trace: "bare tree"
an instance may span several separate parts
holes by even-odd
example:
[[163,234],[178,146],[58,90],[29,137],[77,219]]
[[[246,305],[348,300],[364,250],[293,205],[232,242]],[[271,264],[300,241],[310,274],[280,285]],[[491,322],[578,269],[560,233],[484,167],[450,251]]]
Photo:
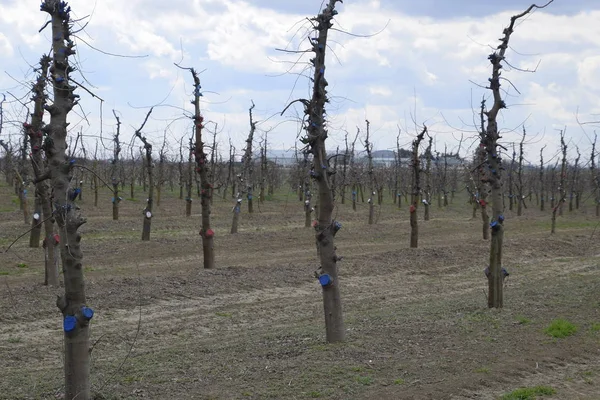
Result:
[[514,29],[516,21],[528,14],[535,8],[544,8],[554,0],[550,0],[545,6],[538,6],[533,4],[523,12],[511,17],[509,26],[503,30],[503,36],[498,47],[488,58],[492,65],[492,72],[488,89],[492,91],[493,99],[492,108],[486,111],[487,123],[485,137],[483,143],[487,153],[487,163],[490,170],[489,178],[491,190],[492,209],[493,213],[491,222],[492,234],[490,249],[489,269],[487,274],[489,290],[488,295],[488,308],[503,308],[503,281],[506,273],[502,266],[502,251],[504,232],[504,209],[502,191],[502,176],[501,171],[502,163],[498,153],[498,143],[499,135],[497,117],[500,110],[506,108],[506,102],[502,99],[501,84],[501,71],[506,52],[509,46],[509,41]]
[[487,205],[490,180],[489,176],[490,170],[483,167],[487,164],[486,136],[485,121],[485,99],[482,99],[480,109],[480,142],[476,157],[477,166],[479,176],[477,190],[478,198],[478,202],[481,208],[482,230],[482,237],[485,241],[489,239],[489,216],[487,210]]
[[360,131],[357,127],[357,132],[355,138],[352,143],[351,147],[350,158],[350,173],[352,181],[352,191],[351,195],[352,199],[352,205],[353,211],[356,211],[357,193],[357,178],[355,154],[355,145],[359,135]]
[[523,171],[524,149],[524,144],[526,133],[525,127],[523,125],[523,133],[522,138],[519,145],[519,155],[517,169],[517,194],[516,192],[517,200],[517,215],[521,217],[523,207],[526,208],[523,184]]
[[259,203],[263,203],[265,199],[265,193],[268,176],[268,164],[267,160],[268,138],[268,132],[265,132],[264,140],[260,143],[260,172],[259,195]]
[[234,168],[235,158],[235,148],[231,142],[231,139],[229,139],[229,160],[227,164],[227,176],[225,184],[223,190],[223,199],[227,198],[226,197],[229,185],[230,184],[232,185],[232,189],[231,193],[232,197],[235,197],[235,178],[234,180],[235,174]]
[[94,207],[98,207],[99,196],[98,165],[98,142],[96,139],[95,146],[94,155],[94,159],[92,165],[92,178],[91,182],[94,195]]
[[87,307],[82,263],[81,236],[77,229],[87,221],[73,202],[77,195],[71,185],[75,161],[67,159],[67,116],[77,102],[78,96],[74,92],[76,87],[69,84],[70,80],[69,74],[73,69],[69,63],[69,56],[75,54],[70,28],[70,8],[64,1],[54,0],[44,0],[41,5],[41,10],[50,14],[53,42],[53,61],[50,69],[53,88],[53,103],[45,107],[50,114],[50,123],[43,128],[51,141],[46,149],[49,168],[49,175],[53,191],[54,214],[60,237],[60,246],[64,277],[65,294],[57,299],[57,305],[63,315],[64,343],[65,400],[90,400],[90,363],[89,322],[93,315],[93,311]]
[[592,145],[591,155],[590,160],[590,172],[593,190],[595,198],[595,213],[596,217],[600,217],[600,176],[596,167],[596,151],[597,135],[598,134],[594,133],[594,141]]
[[366,138],[364,143],[367,154],[367,163],[368,161],[367,169],[369,192],[368,202],[369,206],[369,212],[368,221],[369,225],[374,224],[375,204],[374,196],[375,194],[374,173],[373,164],[373,158],[372,154],[373,144],[369,141],[370,131],[370,122],[366,119]]
[[545,198],[544,167],[544,162],[543,153],[546,146],[543,146],[540,150],[540,170],[539,174],[540,188],[540,211],[544,211],[545,209]]
[[193,186],[193,174],[195,170],[193,167],[193,160],[195,149],[193,142],[194,138],[192,135],[189,139],[189,150],[188,165],[186,185],[186,209],[185,213],[186,217],[191,217],[192,204],[193,200],[192,196]]
[[250,128],[248,137],[246,141],[246,147],[243,159],[243,172],[242,176],[244,181],[248,203],[248,213],[253,213],[253,189],[254,185],[253,180],[253,173],[252,150],[254,134],[256,129],[256,123],[253,119],[252,111],[255,107],[254,101],[249,109]]
[[131,161],[130,172],[130,198],[133,199],[135,198],[135,182],[137,169],[136,164],[136,158],[134,152],[134,147],[130,146]]
[[45,236],[43,243],[45,263],[45,285],[59,286],[58,249],[59,240],[54,231],[54,224],[55,220],[52,209],[52,203],[47,182],[49,175],[47,163],[43,155],[49,148],[52,152],[52,142],[49,135],[44,136],[43,115],[47,100],[45,93],[49,67],[52,59],[45,55],[40,58],[39,75],[32,89],[34,105],[34,111],[32,117],[31,125],[26,126],[30,140],[31,150],[31,161],[35,178],[36,196],[41,207],[41,213],[37,210],[33,216],[34,231],[39,232],[30,238],[30,246],[38,247],[43,214],[43,221]]
[[162,189],[164,185],[165,181],[165,174],[166,152],[166,147],[167,143],[166,136],[166,130],[165,128],[162,144],[158,156],[158,167],[156,183],[156,193],[157,195],[156,200],[156,205],[160,207],[162,196]]
[[396,138],[396,161],[395,165],[396,169],[395,174],[395,197],[397,200],[398,208],[401,208],[402,202],[402,195],[401,191],[402,181],[401,183],[402,164],[400,143],[399,141],[401,131],[399,127],[398,129],[398,134]]
[[139,138],[144,145],[145,157],[144,165],[148,176],[148,195],[145,207],[143,211],[143,218],[142,241],[150,241],[151,223],[153,215],[154,179],[154,175],[153,173],[154,165],[152,157],[152,144],[149,143],[145,136],[141,133],[153,109],[152,107],[148,112],[140,128],[135,131],[135,136]]
[[252,151],[253,139],[256,128],[256,123],[253,119],[252,109],[256,106],[252,100],[252,105],[249,109],[250,128],[248,137],[246,140],[246,146],[242,160],[242,171],[238,176],[238,183],[239,191],[236,197],[236,201],[232,210],[233,212],[233,217],[231,231],[232,234],[238,232],[239,217],[241,212],[242,194],[246,193],[248,204],[248,212],[253,214],[253,174]]
[[560,130],[560,136],[561,148],[562,156],[559,187],[558,186],[559,197],[558,201],[554,207],[552,211],[551,228],[551,234],[555,234],[556,223],[556,219],[557,213],[562,216],[562,207],[566,200],[566,193],[565,182],[567,166],[567,145],[564,140],[564,130]]
[[207,161],[207,157],[204,151],[204,144],[202,134],[204,126],[204,119],[201,113],[200,107],[201,87],[199,78],[197,73],[193,68],[189,68],[194,81],[194,97],[193,101],[194,107],[194,118],[195,140],[194,154],[196,165],[196,171],[200,177],[201,191],[201,207],[202,219],[200,233],[202,240],[204,263],[204,269],[210,269],[214,268],[214,232],[211,227],[210,221],[211,207],[212,185],[209,179],[209,168]]
[[113,220],[118,220],[119,216],[119,204],[121,200],[121,197],[119,197],[119,180],[117,176],[119,164],[119,156],[121,151],[120,138],[120,129],[121,123],[119,118],[113,109],[113,114],[116,120],[116,131],[113,140],[114,144],[113,149],[113,158],[111,161],[111,181],[113,189],[112,208],[112,216]]
[[425,186],[425,190],[422,201],[424,206],[424,220],[427,221],[430,219],[430,214],[431,192],[431,171],[432,149],[432,145],[433,139],[430,135],[428,146],[425,153],[426,158],[425,179],[426,179]]
[[512,145],[512,155],[508,177],[508,188],[509,192],[508,196],[509,200],[509,210],[512,211],[514,206],[515,201],[514,184],[514,174],[516,158],[516,151],[514,143]]
[[313,155],[314,168],[311,174],[317,183],[319,199],[318,203],[319,211],[318,219],[315,225],[317,250],[320,258],[320,266],[316,273],[323,290],[323,296],[326,332],[326,340],[331,343],[343,341],[345,336],[337,263],[340,258],[336,254],[336,249],[334,243],[334,236],[342,225],[332,219],[334,207],[330,184],[330,170],[327,159],[325,143],[327,136],[326,122],[324,116],[328,82],[325,78],[325,57],[327,46],[327,38],[329,30],[332,26],[332,21],[337,12],[334,5],[340,0],[329,0],[328,4],[319,15],[311,19],[313,25],[316,32],[316,37],[311,38],[312,47],[315,57],[310,61],[314,64],[313,91],[311,100],[302,99],[296,100],[304,104],[304,111],[307,117],[306,136],[303,140]]
[[418,248],[418,222],[417,211],[421,189],[420,184],[420,178],[421,168],[419,154],[419,146],[424,137],[427,132],[427,127],[423,125],[423,129],[412,142],[412,159],[411,163],[412,171],[412,181],[411,204],[409,209],[410,215],[410,224],[411,228],[410,241],[410,248]]
[[[304,172],[302,186],[305,188],[304,193],[304,201],[305,223],[305,227],[311,227],[311,215],[314,209],[311,203],[312,195],[308,179],[308,174]],[[309,162],[309,155],[310,153],[307,148],[302,151],[303,155],[303,171],[307,171]]]
[[579,149],[576,147],[577,156],[574,163],[572,170],[570,186],[569,201],[569,212],[572,212],[574,209],[574,199],[576,204],[580,203],[579,202],[578,197],[579,175],[579,164],[581,156]]

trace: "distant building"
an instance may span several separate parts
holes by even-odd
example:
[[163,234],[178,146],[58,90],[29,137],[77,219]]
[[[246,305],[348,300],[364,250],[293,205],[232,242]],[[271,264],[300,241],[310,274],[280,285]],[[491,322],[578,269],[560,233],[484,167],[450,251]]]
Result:
[[[286,150],[267,149],[267,160],[281,166],[286,167],[290,167],[296,164],[297,160],[295,151],[294,149]],[[259,151],[252,156],[255,162],[259,161],[261,156]],[[298,156],[300,160],[304,159],[301,153],[299,153]]]

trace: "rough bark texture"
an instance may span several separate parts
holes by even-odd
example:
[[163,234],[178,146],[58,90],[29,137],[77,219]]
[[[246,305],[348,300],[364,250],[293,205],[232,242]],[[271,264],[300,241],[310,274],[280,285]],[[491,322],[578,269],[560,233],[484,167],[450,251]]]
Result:
[[372,143],[369,141],[370,137],[370,122],[366,119],[366,129],[365,150],[366,148],[368,162],[367,171],[369,183],[369,195],[368,199],[369,209],[368,224],[370,225],[374,223],[375,205],[374,195],[375,195],[374,171],[373,166],[372,147],[373,147]]
[[[43,125],[43,115],[46,102],[45,90],[51,58],[43,55],[40,62],[40,73],[37,80],[32,89],[34,105],[31,125],[27,126],[31,149],[31,160],[35,179],[36,193],[36,203],[40,203],[41,213],[36,205],[33,223],[41,229],[42,217],[45,236],[43,243],[45,255],[45,277],[44,284],[52,286],[59,286],[58,250],[58,243],[54,234],[54,225],[55,219],[52,214],[52,203],[46,178],[49,176],[43,155],[45,151],[51,147],[51,142],[49,134],[44,140]],[[39,246],[39,235],[36,239],[32,238]]]
[[140,128],[135,131],[135,136],[141,140],[144,146],[144,151],[145,151],[143,164],[148,176],[148,195],[146,205],[143,211],[143,218],[142,241],[146,241],[150,240],[151,227],[151,223],[153,216],[152,209],[153,211],[154,181],[153,171],[154,167],[152,157],[152,146],[141,133],[153,109],[151,108],[147,114]]
[[344,139],[345,144],[345,148],[343,160],[342,171],[341,196],[341,204],[345,204],[347,184],[348,165],[349,157],[348,133],[346,132]]
[[545,209],[545,193],[544,172],[544,163],[543,152],[546,146],[543,146],[540,150],[540,170],[539,174],[540,186],[540,211],[544,211]]
[[558,201],[552,210],[551,227],[551,234],[554,234],[556,229],[556,223],[557,211],[560,216],[561,212],[564,202],[566,201],[566,194],[565,183],[567,164],[567,146],[564,140],[564,130],[561,130],[560,134],[561,138],[561,146],[562,156],[560,176],[560,182],[558,190],[559,194],[559,198]]
[[570,189],[569,194],[569,210],[571,213],[574,209],[574,199],[576,204],[579,202],[577,201],[578,195],[578,187],[579,163],[581,155],[578,148],[576,148],[577,154],[573,167],[572,172]]
[[39,248],[40,242],[42,224],[41,219],[42,215],[41,204],[41,200],[36,186],[34,203],[34,207],[32,217],[30,235],[29,247],[34,248]]
[[239,217],[241,210],[241,206],[242,200],[241,198],[237,198],[232,211],[233,215],[232,224],[230,232],[232,234],[234,234],[238,232]]
[[526,135],[525,127],[523,127],[523,134],[522,139],[519,145],[519,154],[517,174],[517,189],[516,193],[517,199],[517,216],[521,216],[523,208],[526,207],[524,195],[523,184],[523,170],[524,148],[524,143]]
[[187,218],[191,217],[192,206],[193,174],[193,157],[195,152],[194,150],[193,139],[194,138],[190,137],[189,142],[189,152],[187,177],[186,188],[186,205],[185,214]]
[[491,222],[492,234],[490,249],[488,281],[488,308],[503,308],[503,281],[504,277],[502,267],[502,251],[504,232],[504,209],[502,189],[502,176],[501,172],[502,164],[498,151],[498,143],[499,135],[497,121],[499,111],[507,107],[501,96],[501,75],[502,63],[505,59],[505,55],[516,21],[529,13],[534,8],[542,8],[534,4],[523,12],[511,17],[509,26],[503,30],[503,35],[497,48],[488,58],[492,65],[492,74],[489,80],[489,88],[492,92],[493,98],[493,104],[491,109],[484,113],[487,118],[487,125],[482,144],[487,154],[487,164],[489,168],[489,180],[491,188],[491,199],[493,213]]
[[45,108],[51,114],[50,124],[44,127],[50,142],[46,151],[53,194],[54,213],[60,237],[60,248],[63,267],[65,294],[56,301],[64,317],[64,339],[65,399],[90,400],[90,384],[89,321],[92,315],[86,305],[86,300],[82,260],[83,256],[80,245],[81,237],[77,229],[86,222],[73,202],[75,195],[73,188],[70,188],[74,164],[74,160],[68,160],[66,156],[67,140],[67,115],[76,103],[78,96],[74,94],[75,87],[69,84],[69,74],[72,70],[67,57],[75,53],[74,44],[70,38],[70,7],[64,2],[57,0],[44,0],[41,5],[41,10],[50,14],[53,43],[53,63],[50,69],[51,81],[53,85],[54,102]]
[[236,202],[233,208],[233,216],[231,233],[237,233],[240,214],[241,212],[241,201],[243,193],[245,193],[248,201],[248,212],[253,214],[253,185],[252,181],[253,177],[252,150],[253,139],[256,128],[256,123],[253,119],[252,111],[256,105],[252,101],[252,105],[249,109],[250,129],[248,137],[246,141],[246,146],[242,160],[243,165],[241,174],[238,175],[238,182],[240,193],[239,191],[236,197]]
[[253,213],[253,174],[252,151],[253,139],[256,128],[256,123],[253,118],[252,110],[256,107],[253,101],[252,105],[249,109],[250,130],[248,137],[246,141],[246,149],[244,155],[244,162],[243,160],[244,167],[243,174],[244,182],[246,186],[246,192],[248,203],[248,213]]
[[430,214],[431,192],[431,168],[432,150],[432,146],[433,138],[430,136],[428,146],[426,150],[426,159],[425,180],[426,178],[425,187],[425,192],[423,197],[424,211],[424,220],[427,221],[430,219]]
[[202,218],[200,234],[202,241],[204,261],[204,269],[210,269],[214,268],[214,232],[211,228],[210,221],[211,207],[212,185],[209,179],[209,169],[203,143],[202,132],[204,127],[200,107],[201,87],[199,78],[195,70],[191,67],[190,71],[194,81],[194,112],[195,144],[194,153],[196,165],[196,171],[200,177],[201,193],[201,208]]
[[121,123],[119,118],[113,109],[113,114],[117,122],[116,132],[113,139],[114,144],[113,153],[113,158],[111,161],[111,182],[113,187],[112,210],[112,214],[113,220],[118,220],[119,216],[119,206],[121,199],[119,196],[119,182],[118,175],[119,155],[121,151],[120,141],[119,140]]
[[315,37],[311,37],[312,50],[315,55],[311,61],[314,65],[313,88],[312,96],[310,100],[301,99],[307,119],[305,127],[306,137],[301,139],[312,153],[314,166],[310,174],[317,183],[318,191],[318,218],[315,224],[317,252],[320,259],[320,268],[315,272],[322,286],[326,332],[326,340],[330,343],[343,341],[345,337],[345,331],[342,310],[337,263],[339,259],[336,254],[336,248],[334,244],[334,236],[342,225],[332,219],[334,207],[330,184],[330,169],[326,155],[325,142],[328,134],[325,124],[325,104],[328,100],[326,88],[328,84],[325,78],[325,57],[327,46],[328,31],[332,26],[332,21],[337,12],[334,5],[340,0],[329,0],[328,4],[320,14],[311,20],[315,30]]
[[312,194],[308,190],[305,197],[306,198],[304,203],[305,219],[305,227],[307,228],[311,227],[311,215],[313,210],[312,207],[311,202]]
[[412,159],[411,163],[412,171],[412,181],[411,204],[409,208],[411,232],[410,235],[410,248],[418,248],[418,219],[417,212],[421,188],[420,187],[420,174],[421,170],[419,154],[419,146],[424,137],[427,132],[427,128],[424,126],[420,134],[418,134],[412,144]]
[[402,166],[400,142],[399,141],[401,131],[399,127],[398,129],[398,134],[396,140],[396,167],[395,180],[396,190],[395,197],[397,197],[397,203],[399,210],[402,205],[402,195],[401,191],[402,183],[401,178]]

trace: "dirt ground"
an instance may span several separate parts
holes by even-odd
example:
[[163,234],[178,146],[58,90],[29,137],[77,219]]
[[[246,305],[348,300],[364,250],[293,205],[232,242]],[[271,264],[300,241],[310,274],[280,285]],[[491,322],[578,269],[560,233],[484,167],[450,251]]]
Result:
[[[216,233],[216,270],[203,270],[199,231],[199,202],[195,200],[192,218],[184,218],[185,203],[168,190],[154,215],[151,242],[140,242],[144,194],[123,201],[120,221],[111,221],[111,194],[101,193],[100,206],[95,209],[88,189],[81,206],[89,220],[82,228],[88,303],[96,312],[91,329],[93,390],[98,399],[496,399],[520,387],[549,386],[557,392],[547,399],[600,399],[600,230],[591,203],[558,219],[557,234],[550,237],[550,214],[529,208],[521,218],[507,211],[504,263],[510,274],[505,287],[505,307],[500,311],[487,309],[485,269],[490,243],[481,239],[481,221],[471,219],[471,209],[459,195],[446,210],[433,205],[429,222],[420,221],[420,248],[409,249],[408,209],[388,203],[379,208],[377,225],[368,226],[368,206],[361,204],[355,213],[349,204],[337,206],[336,216],[344,224],[336,239],[340,261],[340,281],[348,341],[334,345],[325,345],[321,290],[312,273],[317,267],[313,231],[304,227],[303,207],[293,193],[282,193],[260,205],[252,216],[243,211],[239,234],[229,235],[232,201],[216,198],[212,217]],[[7,253],[0,253],[0,399],[61,399],[62,387],[62,334],[60,313],[54,304],[59,289],[43,287],[42,249],[29,249],[27,235]],[[27,228],[9,187],[0,186],[0,246],[3,250]],[[558,340],[543,332],[554,319],[565,318],[579,328],[574,335]]]

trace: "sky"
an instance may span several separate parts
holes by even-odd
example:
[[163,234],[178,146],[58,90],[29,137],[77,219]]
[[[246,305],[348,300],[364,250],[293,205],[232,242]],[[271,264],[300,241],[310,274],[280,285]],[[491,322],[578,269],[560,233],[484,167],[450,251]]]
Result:
[[[116,128],[112,110],[119,114],[122,124],[121,140],[128,146],[150,107],[156,106],[143,132],[158,149],[166,136],[170,157],[179,157],[179,141],[191,134],[192,89],[190,72],[176,68],[174,63],[199,70],[203,90],[202,107],[209,132],[216,129],[220,152],[227,157],[230,138],[239,155],[249,130],[248,109],[254,100],[258,129],[255,146],[268,131],[269,146],[278,149],[293,148],[300,129],[300,107],[291,108],[282,116],[278,115],[291,100],[309,97],[308,56],[278,50],[308,50],[310,29],[307,19],[319,12],[323,4],[318,0],[170,0],[78,0],[70,2],[76,29],[85,28],[76,34],[78,69],[73,77],[98,97],[79,89],[81,104],[70,117],[72,134],[81,130],[89,150],[100,137],[99,152],[110,153],[110,138]],[[487,1],[477,0],[347,0],[337,6],[339,13],[330,32],[326,74],[331,100],[328,106],[329,150],[344,146],[346,132],[352,139],[360,127],[363,140],[366,118],[371,122],[371,137],[376,149],[395,149],[398,132],[401,146],[407,147],[423,123],[434,137],[437,150],[461,151],[462,155],[470,154],[475,144],[477,109],[482,98],[491,96],[485,87],[492,68],[487,58],[511,17],[531,4],[520,0]],[[510,149],[526,128],[526,161],[538,164],[540,147],[546,146],[545,161],[555,162],[559,146],[559,130],[566,128],[570,159],[575,157],[577,147],[588,160],[596,124],[579,124],[600,119],[600,3],[596,0],[556,0],[545,9],[536,11],[518,23],[511,39],[503,81],[508,108],[499,117],[503,145]],[[4,139],[18,137],[17,121],[24,116],[24,108],[14,98],[25,98],[35,74],[32,68],[50,47],[49,28],[37,33],[49,16],[39,10],[39,0],[0,0],[0,93],[6,93]]]

